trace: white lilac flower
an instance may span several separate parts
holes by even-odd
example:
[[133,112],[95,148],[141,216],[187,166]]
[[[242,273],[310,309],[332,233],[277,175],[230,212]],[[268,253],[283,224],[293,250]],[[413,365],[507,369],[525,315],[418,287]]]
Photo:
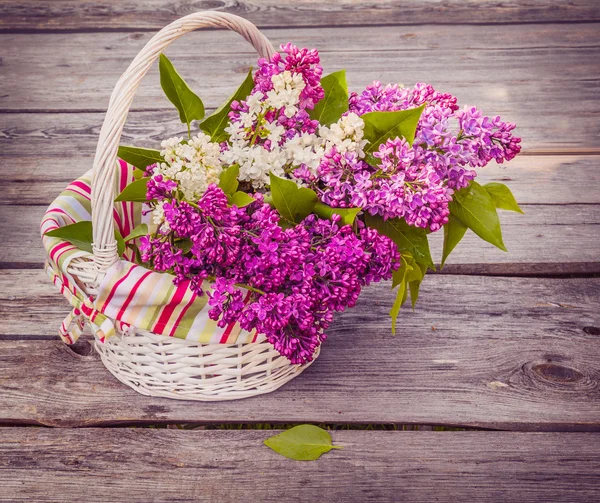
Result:
[[328,151],[335,147],[336,151],[341,154],[348,152],[356,152],[360,157],[364,156],[363,148],[368,141],[363,139],[364,135],[364,121],[356,114],[351,112],[341,118],[330,126],[320,126],[319,131],[319,136],[323,139],[325,150]]
[[220,148],[219,144],[211,142],[209,136],[203,133],[198,134],[185,142],[182,137],[175,137],[161,142],[162,149],[161,154],[166,161],[158,164],[154,171],[154,175],[161,175],[178,183],[178,186],[186,200],[197,201],[211,183],[218,183],[219,175],[222,171],[222,164],[220,158]]

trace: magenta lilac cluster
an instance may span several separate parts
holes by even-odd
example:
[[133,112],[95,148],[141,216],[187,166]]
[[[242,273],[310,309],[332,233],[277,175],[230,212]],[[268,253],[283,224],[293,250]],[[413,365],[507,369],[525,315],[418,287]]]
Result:
[[475,168],[484,166],[492,160],[501,163],[512,159],[520,150],[520,139],[512,135],[515,124],[501,121],[500,117],[488,118],[473,106],[459,110],[456,97],[435,91],[432,86],[420,83],[411,88],[403,88],[396,85],[382,86],[378,81],[359,94],[351,93],[349,100],[349,111],[361,115],[366,113],[405,110],[426,104],[420,119],[412,146],[400,138],[389,139],[373,154],[380,162],[370,165],[354,153],[338,154],[335,148],[326,153],[319,167],[317,187],[323,202],[338,207],[359,207],[373,215],[381,215],[384,219],[403,218],[408,224],[434,231],[439,230],[448,220],[448,206],[454,191],[467,186],[476,176]]
[[[142,258],[157,270],[173,272],[178,282],[189,281],[192,289],[202,296],[206,287],[204,280],[215,280],[208,291],[210,310],[208,315],[222,327],[237,320],[245,330],[262,332],[279,352],[289,358],[292,363],[304,363],[311,360],[316,348],[326,338],[325,331],[332,320],[333,314],[355,304],[362,287],[372,282],[390,279],[400,260],[397,247],[390,239],[361,224],[356,233],[350,225],[342,225],[338,216],[326,221],[310,214],[301,224],[285,229],[279,227],[279,214],[256,193],[256,201],[243,208],[228,205],[226,196],[220,188],[212,184],[195,206],[171,199],[163,202],[166,226],[153,237],[143,237],[141,243]],[[169,187],[162,182],[152,187],[153,194],[168,194]],[[246,285],[244,290],[236,285]]]
[[[285,133],[278,143],[280,144],[301,133],[313,134],[319,125],[318,121],[311,119],[307,110],[313,109],[316,103],[324,97],[324,91],[320,83],[323,70],[320,64],[320,58],[317,49],[300,48],[290,43],[280,45],[283,54],[276,52],[269,59],[261,58],[258,62],[258,68],[254,76],[254,87],[251,94],[261,93],[265,94],[273,90],[272,77],[286,71],[301,75],[305,85],[300,95],[296,113],[290,117],[283,113],[283,107],[275,110],[270,110],[260,119],[268,123],[274,123],[285,127]],[[229,118],[234,123],[240,121],[240,114],[249,112],[247,101],[232,102]],[[262,144],[268,150],[272,150],[271,140],[259,137],[254,138],[253,144]],[[255,121],[248,133],[248,138],[253,136],[259,124]]]

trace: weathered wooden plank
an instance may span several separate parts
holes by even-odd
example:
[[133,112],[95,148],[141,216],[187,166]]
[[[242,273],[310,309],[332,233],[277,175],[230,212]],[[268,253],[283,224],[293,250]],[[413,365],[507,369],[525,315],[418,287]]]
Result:
[[31,271],[2,271],[2,335],[0,341],[0,422],[41,424],[57,426],[82,426],[145,422],[308,422],[441,424],[517,430],[600,430],[600,314],[597,309],[600,293],[600,279],[551,279],[432,276],[424,282],[418,309],[401,312],[399,335],[392,337],[388,312],[394,296],[387,285],[373,285],[363,293],[357,307],[337,316],[319,359],[303,374],[274,393],[247,400],[210,404],[143,397],[112,378],[95,355],[80,356],[57,340],[19,340],[13,335],[30,332],[52,334],[68,308],[58,293],[53,300],[46,285],[38,290],[40,279]]
[[[22,158],[22,164],[31,161],[43,165],[45,158],[54,156],[65,160],[75,157],[77,162],[83,162],[75,173],[81,173],[91,168],[100,130],[104,117],[104,112],[92,113],[0,113],[0,170],[10,169],[10,165],[15,157]],[[533,110],[521,110],[516,102],[509,110],[487,109],[487,113],[499,112],[507,119],[519,123],[515,133],[523,138],[524,155],[555,154],[582,155],[600,153],[600,149],[597,145],[597,121],[594,116],[581,113],[579,117],[554,117],[555,111],[540,103],[541,110],[538,114]],[[176,111],[163,110],[154,112],[133,112],[129,114],[120,144],[158,148],[162,140],[174,136],[184,136],[188,133],[178,120]],[[596,104],[584,97],[583,102],[594,108]],[[539,127],[542,122],[552,122],[543,128]],[[42,174],[46,170],[40,169],[37,174]],[[517,100],[527,99],[523,95]]]
[[[499,165],[493,162],[485,168],[479,170],[479,183],[498,182],[505,183],[510,187],[520,204],[600,204],[600,157],[591,155],[586,156],[566,155],[521,155],[509,163]],[[79,177],[91,167],[92,155],[85,157],[77,153],[71,158],[72,152],[66,152],[64,159],[59,156],[22,157],[0,156],[0,173],[2,177],[2,196],[0,205],[47,205],[72,181]],[[64,136],[64,142],[68,141],[68,137]],[[23,143],[25,139],[15,140]]]
[[344,448],[330,452],[315,462],[305,463],[284,459],[263,445],[264,440],[277,431],[193,431],[138,429],[102,429],[56,430],[25,428],[5,428],[0,431],[0,501],[55,501],[58,494],[62,502],[216,502],[260,501],[265,502],[395,502],[428,503],[435,501],[519,502],[588,502],[597,500],[600,495],[600,435],[590,433],[568,434],[552,433],[341,431],[332,432],[334,442]]
[[[443,273],[516,275],[531,274],[579,274],[600,272],[600,238],[599,225],[600,213],[597,205],[571,204],[567,205],[524,205],[525,215],[502,211],[501,217],[504,241],[510,253],[504,252],[481,240],[472,233],[468,233],[449,258]],[[1,267],[40,267],[44,260],[44,253],[39,235],[39,225],[46,208],[42,206],[28,206],[1,206],[0,233],[3,237],[3,251],[0,263]],[[436,262],[441,259],[442,232],[431,236],[432,253]]]
[[373,3],[349,0],[330,2],[317,2],[313,0],[299,0],[292,2],[282,2],[278,0],[222,1],[216,3],[154,0],[133,0],[125,3],[117,0],[56,1],[6,0],[0,3],[0,30],[81,30],[158,29],[181,16],[204,9],[229,12],[243,16],[259,26],[312,26],[422,24],[519,23],[530,22],[599,21],[600,15],[597,3],[592,0],[579,0],[558,3],[547,0],[531,0],[527,2],[488,0],[450,0],[443,2],[432,0],[386,0]]
[[[600,37],[593,23],[577,29],[520,26],[508,27],[439,27],[445,34],[443,40],[457,39],[463,43],[438,43],[432,27],[417,27],[403,38],[401,33],[389,35],[390,30],[376,30],[372,47],[362,43],[367,36],[358,37],[346,28],[323,33],[323,30],[303,30],[297,38],[303,43],[318,45],[323,51],[323,61],[327,71],[347,67],[351,87],[358,89],[375,79],[410,83],[426,79],[444,90],[456,93],[463,104],[476,103],[489,114],[500,113],[519,124],[525,148],[595,148],[598,126],[593,114],[598,112],[598,66],[594,64]],[[0,80],[3,91],[0,101],[0,110],[104,110],[114,83],[150,34],[92,33],[94,34],[2,35],[3,46],[8,47]],[[191,34],[189,41],[179,41],[168,51],[193,86],[210,106],[216,106],[231,93],[254,58],[244,49],[243,41],[230,41],[223,50],[210,46],[207,36],[233,37],[219,32]],[[139,90],[133,109],[169,109],[170,105],[162,95],[154,70]],[[32,124],[47,123],[55,117],[39,119],[39,115],[28,119],[3,117],[3,137],[12,138],[15,132],[10,123],[21,119],[17,132]],[[344,47],[342,43],[355,38],[361,42],[354,47]],[[273,41],[286,40],[282,31],[274,33]],[[40,46],[53,47],[49,54],[38,51]],[[207,46],[206,54],[189,48]],[[563,114],[564,103],[569,103],[570,114]],[[165,115],[153,118],[163,124]],[[527,40],[521,44],[515,44],[523,38]],[[202,69],[197,73],[188,69]]]

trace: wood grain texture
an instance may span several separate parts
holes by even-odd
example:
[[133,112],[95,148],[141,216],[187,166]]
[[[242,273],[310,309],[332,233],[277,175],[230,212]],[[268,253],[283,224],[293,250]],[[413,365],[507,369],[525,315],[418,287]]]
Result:
[[[533,204],[563,205],[568,204],[600,204],[600,157],[591,155],[521,155],[509,163],[499,164],[492,162],[484,168],[478,170],[478,183],[499,182],[508,185],[520,204],[528,205]],[[0,154],[0,174],[3,179],[1,205],[49,205],[67,185],[91,168],[91,153],[87,157],[77,153],[65,152],[65,158],[58,155],[20,157]],[[60,141],[66,144],[68,140],[65,134]],[[18,141],[23,147],[26,140],[22,137]]]
[[[500,212],[504,240],[509,252],[503,252],[469,232],[453,252],[444,268],[443,273],[514,275],[528,275],[587,274],[600,272],[600,213],[597,205],[575,204],[563,205],[533,205],[524,205],[525,215],[509,212]],[[44,206],[0,205],[0,235],[5,236],[0,246],[2,253],[0,268],[41,267],[45,257],[39,233],[39,224],[46,209]],[[432,254],[435,262],[441,261],[442,232],[430,236]]]
[[600,435],[484,432],[394,432],[332,431],[334,443],[344,448],[332,451],[314,462],[298,462],[283,458],[263,445],[264,440],[278,431],[191,431],[136,429],[90,429],[65,431],[25,428],[0,429],[0,502],[55,501],[58,494],[63,502],[219,502],[329,502],[344,503],[391,502],[429,503],[436,501],[519,502],[591,502],[600,497]]
[[243,16],[261,27],[276,26],[314,26],[420,24],[533,23],[576,21],[600,21],[600,10],[595,0],[575,0],[557,3],[549,0],[510,1],[488,0],[448,0],[441,2],[434,0],[380,0],[373,2],[346,0],[331,2],[319,2],[312,0],[297,0],[293,2],[283,2],[279,0],[230,0],[202,1],[130,0],[126,2],[115,0],[88,0],[75,2],[71,0],[3,0],[0,4],[0,30],[121,30],[134,29],[156,30],[181,16],[205,9],[229,12]]
[[[294,33],[294,41],[301,45],[318,46],[326,72],[346,67],[351,88],[360,89],[373,80],[410,83],[426,80],[444,91],[456,94],[462,104],[476,104],[489,114],[498,114],[517,123],[526,149],[597,149],[598,124],[595,118],[600,110],[597,98],[600,67],[596,64],[600,35],[595,24],[582,24],[575,30],[565,25],[550,29],[546,26],[458,27],[411,27],[407,30],[371,30],[358,37],[354,29],[343,28],[332,30],[303,29]],[[94,33],[90,34],[1,35],[3,70],[0,74],[0,110],[103,112],[116,80],[151,34],[140,33]],[[255,60],[243,40],[237,40],[233,34],[218,32],[193,34],[175,43],[168,53],[193,88],[197,90],[209,107],[216,107],[236,88],[248,68]],[[170,111],[165,114],[153,112],[143,117],[146,128],[159,127],[168,121],[177,128],[176,114],[161,93],[156,69],[150,73],[137,94],[132,109]],[[30,116],[2,117],[2,142],[52,124],[57,119],[34,114]],[[285,30],[273,30],[266,33],[276,44],[290,37]],[[88,127],[102,118],[86,115],[81,116]],[[52,48],[47,52],[40,52],[39,46]],[[564,103],[570,104],[566,114]]]
[[[308,422],[438,424],[517,430],[600,430],[600,314],[596,308],[600,299],[600,279],[570,279],[506,278],[431,275],[423,283],[420,303],[414,312],[407,308],[401,313],[398,336],[391,336],[388,312],[394,297],[387,284],[375,285],[365,290],[356,307],[336,317],[319,359],[304,373],[274,393],[250,399],[219,403],[195,403],[144,397],[115,380],[92,353],[82,357],[57,340],[24,340],[18,334],[54,334],[61,317],[69,308],[57,292],[53,298],[47,285],[36,294],[42,271],[2,271],[2,334],[0,338],[0,422],[71,426],[87,426],[123,423]],[[30,286],[29,295],[18,291],[16,282]],[[77,351],[86,354],[85,346]]]

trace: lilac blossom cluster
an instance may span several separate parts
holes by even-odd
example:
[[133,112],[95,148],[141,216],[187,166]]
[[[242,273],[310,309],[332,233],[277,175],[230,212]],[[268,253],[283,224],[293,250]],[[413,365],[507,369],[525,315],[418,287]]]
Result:
[[[270,58],[259,60],[252,91],[244,100],[232,102],[226,133],[228,139],[219,145],[203,132],[187,140],[172,138],[162,143],[164,162],[148,169],[147,197],[157,231],[141,239],[142,259],[156,270],[174,273],[176,283],[187,282],[198,295],[208,294],[209,315],[221,328],[238,321],[243,329],[263,333],[276,349],[293,363],[309,362],[323,340],[334,313],[354,305],[364,285],[387,279],[401,266],[397,245],[364,223],[363,212],[386,219],[402,219],[411,226],[437,232],[449,219],[449,205],[455,191],[470,185],[478,169],[493,160],[500,163],[513,158],[520,150],[520,139],[513,135],[514,124],[487,117],[474,107],[459,108],[456,97],[438,92],[422,82],[411,88],[374,83],[360,93],[350,93],[347,112],[327,126],[311,118],[311,111],[326,93],[321,85],[322,69],[318,52],[288,44]],[[272,174],[313,190],[321,202],[333,208],[359,208],[354,225],[342,225],[339,214],[323,220],[312,214],[293,227],[281,226],[279,213],[265,202]],[[408,110],[424,105],[412,144],[399,137],[388,138],[369,156],[364,154],[370,139],[365,136],[365,113]],[[215,184],[224,170],[237,165],[242,190],[251,193],[254,201],[244,207],[229,205],[227,195]],[[340,98],[345,108],[347,97]]]
[[336,207],[359,207],[373,215],[379,215],[385,219],[402,218],[410,225],[436,231],[448,222],[448,206],[454,191],[467,186],[476,176],[475,168],[484,166],[492,160],[501,163],[512,159],[520,150],[520,139],[512,135],[515,124],[501,121],[500,117],[491,118],[484,116],[476,107],[466,107],[460,111],[455,96],[436,92],[431,85],[419,83],[412,88],[405,88],[394,85],[382,86],[378,81],[359,94],[351,93],[349,100],[349,112],[360,116],[366,113],[405,110],[425,105],[417,127],[413,144],[409,145],[404,139],[392,138],[383,143],[373,155],[380,161],[371,166],[357,153],[338,153],[335,147],[325,152],[316,175],[309,179],[318,191],[322,201]]
[[[153,182],[151,194],[158,198],[164,213],[164,225],[152,236],[142,237],[140,248],[143,260],[150,263],[155,270],[172,272],[176,277],[176,282],[189,281],[190,287],[200,295],[208,293],[209,315],[221,328],[236,320],[245,330],[262,332],[276,349],[293,363],[304,363],[311,360],[315,350],[326,337],[325,332],[335,314],[355,304],[363,286],[391,278],[393,271],[399,267],[400,259],[397,247],[390,239],[361,224],[356,233],[352,226],[341,224],[338,216],[326,221],[311,214],[295,227],[283,229],[279,224],[279,214],[256,193],[256,201],[243,208],[228,205],[226,195],[215,185],[211,185],[196,204],[164,198],[171,194],[172,187],[167,180]],[[215,281],[208,287],[204,280]]]

